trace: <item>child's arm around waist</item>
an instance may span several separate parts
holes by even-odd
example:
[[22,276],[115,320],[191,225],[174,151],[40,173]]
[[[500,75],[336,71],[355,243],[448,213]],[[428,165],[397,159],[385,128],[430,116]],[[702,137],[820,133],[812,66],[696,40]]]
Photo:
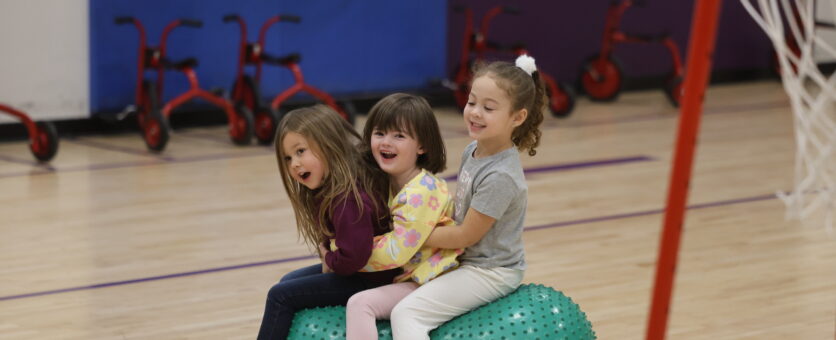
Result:
[[509,172],[498,171],[492,172],[477,180],[479,184],[474,184],[473,194],[466,206],[468,207],[462,223],[458,227],[452,228],[448,227],[436,228],[425,243],[429,246],[447,249],[464,248],[469,247],[479,242],[482,238],[506,212],[512,201],[519,199],[519,195],[524,193]]
[[448,249],[465,248],[476,244],[490,229],[497,220],[472,208],[469,208],[461,225],[456,227],[441,227],[435,228],[424,244],[432,247]]
[[419,184],[409,185],[399,192],[390,208],[393,222],[393,230],[380,236],[375,242],[367,266],[363,267],[363,271],[378,271],[402,266],[409,262],[420,249],[425,246],[425,242],[437,224],[446,217],[452,216],[452,201],[447,190],[446,182],[426,174]]

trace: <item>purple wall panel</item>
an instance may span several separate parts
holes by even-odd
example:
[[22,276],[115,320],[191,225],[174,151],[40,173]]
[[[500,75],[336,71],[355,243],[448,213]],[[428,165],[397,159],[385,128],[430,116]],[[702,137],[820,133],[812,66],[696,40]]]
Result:
[[[496,1],[482,2],[471,0],[453,0],[450,5],[465,5],[474,8],[477,25],[483,14],[495,5],[514,6],[522,11],[520,16],[500,15],[492,22],[489,40],[505,43],[524,42],[540,67],[562,81],[573,82],[577,79],[582,62],[600,49],[601,41],[609,0],[573,1],[562,0],[550,1]],[[765,35],[745,11],[738,1],[725,1],[722,10],[713,71],[726,71],[764,69],[769,66],[771,45]],[[668,31],[679,45],[681,54],[685,58],[694,2],[690,0],[647,0],[646,7],[630,7],[624,15],[621,27],[627,32],[655,34]],[[671,69],[671,60],[667,51],[662,45],[624,44],[616,46],[615,56],[622,62],[626,75],[634,77],[664,75]],[[463,14],[448,10],[448,70],[452,70],[459,57],[463,30],[464,18]]]

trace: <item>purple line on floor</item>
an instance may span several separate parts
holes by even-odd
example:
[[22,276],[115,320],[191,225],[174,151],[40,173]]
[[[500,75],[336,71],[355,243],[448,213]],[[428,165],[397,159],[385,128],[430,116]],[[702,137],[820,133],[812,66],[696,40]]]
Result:
[[88,290],[146,282],[190,276],[248,268],[266,265],[271,265],[275,264],[316,258],[316,256],[311,255],[304,256],[265,261],[229,266],[186,272],[157,276],[128,280],[111,282],[99,284],[44,291],[10,296],[0,297],[0,301],[19,299],[48,295],[84,290]]
[[270,155],[275,154],[271,150],[266,150],[255,149],[251,152],[239,154],[223,154],[201,155],[182,157],[173,158],[172,163],[184,163],[204,161],[221,160],[228,159],[245,158],[255,156],[259,156]]
[[664,212],[663,208],[653,210],[643,211],[630,213],[611,215],[585,219],[567,221],[537,226],[525,227],[523,231],[529,231],[553,228],[573,225],[599,222],[613,220],[636,217],[657,214]]
[[705,114],[722,114],[733,113],[756,110],[762,110],[780,108],[785,108],[790,109],[790,104],[787,99],[783,99],[783,100],[764,102],[753,104],[749,103],[745,104],[735,104],[723,106],[721,107],[711,108],[706,111]]
[[166,162],[149,160],[149,161],[120,162],[116,163],[96,164],[85,166],[81,166],[63,167],[59,169],[51,168],[36,172],[17,172],[0,174],[0,178],[31,176],[53,174],[57,172],[64,173],[84,171],[114,169],[132,167],[148,166],[151,165],[163,164]]
[[556,120],[548,121],[542,125],[545,127],[583,127],[599,125],[604,125],[636,122],[653,120],[674,118],[673,113],[659,112],[660,113],[643,114],[621,118],[609,119],[603,119],[583,122],[565,123],[561,121],[554,121]]
[[11,163],[26,165],[31,166],[38,166],[41,165],[37,162],[33,160],[29,160],[21,159],[16,157],[4,155],[0,155],[0,160],[3,161]]
[[[622,119],[596,121],[574,124],[561,124],[560,121],[549,121],[543,125],[547,127],[574,127],[595,125],[612,124],[648,120],[672,118],[677,116],[663,113],[654,113],[645,115],[629,117]],[[148,156],[170,162],[177,162],[181,160],[169,157],[155,155],[143,150],[115,146],[94,142],[88,140],[68,139],[68,141],[83,145],[136,155]],[[706,110],[705,114],[715,114],[739,112],[743,110],[777,108],[787,106],[786,100],[753,104],[729,105],[712,109]],[[19,172],[0,174],[0,178],[17,177],[48,174],[67,171],[64,169],[53,169],[51,168],[45,171],[33,172]],[[76,171],[108,169],[127,167],[131,166],[124,163],[113,165],[107,165],[91,166],[87,168],[74,168],[69,171]],[[13,158],[0,155],[0,160],[4,160],[10,162],[30,165],[38,163],[32,163],[18,162]],[[216,160],[224,157],[217,158],[213,156],[204,156],[198,160]],[[260,156],[251,154],[246,156],[231,155],[226,157],[231,158],[235,158],[253,156]],[[147,163],[140,163],[136,166],[140,166],[153,165]],[[458,131],[463,135],[467,135],[466,130]],[[456,129],[446,129],[451,132],[458,133]],[[454,176],[445,178],[445,179],[454,180]],[[186,162],[191,162],[195,160],[187,159]],[[266,146],[267,149],[272,150],[272,147]],[[164,164],[164,162],[160,162],[155,164]]]
[[207,132],[190,132],[186,133],[177,133],[178,138],[186,138],[196,140],[210,141],[213,142],[226,145],[230,145],[231,141],[230,141],[229,137],[222,137],[216,134],[212,134]]
[[129,154],[155,158],[167,161],[171,161],[174,159],[168,156],[154,154],[146,150],[142,150],[126,147],[118,146],[89,140],[77,139],[71,139],[66,141],[73,143],[106,150],[111,151],[125,153]]
[[[584,219],[561,222],[550,224],[535,226],[525,227],[525,231],[539,230],[565,226],[590,223],[628,218],[651,215],[663,213],[665,209],[656,209],[651,210],[620,214]],[[766,200],[777,198],[773,193],[769,195],[765,195],[736,199],[689,205],[687,210],[693,210],[730,205]]]
[[545,172],[560,171],[570,170],[583,168],[615,165],[634,162],[642,162],[655,160],[654,158],[646,156],[636,156],[632,157],[628,157],[595,161],[577,163],[573,163],[551,166],[532,168],[524,170],[524,174],[529,174]]
[[[257,148],[256,151],[242,154],[221,154],[203,155],[183,157],[168,157],[168,160],[160,159],[157,161],[142,161],[98,164],[75,167],[70,167],[55,169],[50,168],[46,171],[38,172],[24,172],[0,173],[0,178],[17,177],[69,172],[100,170],[133,167],[146,166],[162,164],[184,163],[228,159],[241,158],[273,154],[273,148]],[[564,164],[526,170],[526,173],[533,172],[533,173],[565,170],[597,166],[611,165],[630,162],[653,160],[645,156],[637,156],[639,157],[617,158],[619,159]],[[457,176],[454,175],[444,178],[449,181],[454,181]]]
[[33,168],[27,171],[21,171],[12,173],[4,174],[0,174],[0,178],[7,177],[16,177],[38,175],[49,174],[53,173],[57,170],[48,163],[39,163],[33,160],[26,160],[4,155],[0,155],[0,161],[6,161],[6,162],[30,166]]
[[[52,290],[30,293],[0,297],[0,301],[19,299],[77,291],[88,290],[153,281],[212,273],[289,262],[311,259],[316,257],[312,255],[265,261],[187,272],[120,281],[91,285]],[[523,231],[529,231],[592,223],[597,222],[651,215],[663,213],[664,209],[657,209],[644,211],[591,218],[568,221],[536,226],[526,227]],[[767,200],[777,198],[774,194],[765,195],[697,204],[688,206],[688,210],[700,209],[745,203]]]
[[[530,168],[524,170],[525,175],[537,173],[562,171],[594,167],[615,165],[634,162],[641,162],[654,160],[653,158],[646,156],[634,156],[628,157],[593,161],[574,163],[568,163],[549,166]],[[444,180],[452,182],[457,180],[457,175],[451,175],[443,178]]]
[[113,163],[95,164],[86,166],[64,167],[59,169],[49,168],[39,172],[19,172],[0,174],[0,178],[29,176],[51,174],[56,172],[65,173],[70,172],[91,171],[113,169],[134,167],[149,166],[163,164],[169,164],[184,163],[241,158],[256,156],[260,156],[273,153],[271,151],[257,150],[257,152],[238,154],[220,154],[202,155],[173,158],[169,161],[159,160],[151,160]]
[[[669,119],[678,118],[679,110],[673,111],[661,111],[653,113],[630,116],[622,118],[606,119],[574,123],[557,120],[551,120],[544,123],[543,127],[581,127],[612,124],[641,122],[642,121],[649,121],[661,119]],[[705,115],[724,114],[735,113],[755,110],[760,109],[772,109],[784,107],[788,107],[789,104],[787,100],[776,101],[753,104],[738,104],[706,109],[703,114]]]

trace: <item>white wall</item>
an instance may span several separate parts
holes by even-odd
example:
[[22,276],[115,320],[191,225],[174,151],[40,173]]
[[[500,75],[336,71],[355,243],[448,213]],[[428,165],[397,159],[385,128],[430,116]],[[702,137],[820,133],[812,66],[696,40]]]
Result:
[[[821,22],[834,23],[836,22],[836,6],[833,5],[836,0],[816,0],[816,20]],[[836,29],[828,28],[816,28],[816,34],[824,39],[831,47],[836,48]],[[814,58],[819,63],[831,62],[836,62],[836,56],[830,54],[819,48],[814,50]]]
[[[18,108],[37,120],[51,120],[89,117],[89,67],[88,0],[0,0],[0,102]],[[0,123],[18,121],[7,115],[0,114]]]

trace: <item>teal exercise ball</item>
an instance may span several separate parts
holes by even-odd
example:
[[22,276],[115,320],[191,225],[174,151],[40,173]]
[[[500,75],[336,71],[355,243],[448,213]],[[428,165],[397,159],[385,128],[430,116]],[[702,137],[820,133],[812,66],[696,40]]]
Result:
[[528,284],[521,286],[511,294],[449,321],[431,333],[431,339],[543,339],[590,340],[597,338],[584,312],[566,295],[549,287],[541,285]]
[[[542,285],[527,284],[521,286],[511,294],[451,320],[430,333],[432,339],[539,339],[594,340],[596,336],[584,312],[571,299],[560,292]],[[332,340],[345,339],[345,306],[306,309],[296,313],[288,339]],[[392,339],[391,328],[388,321],[377,321],[379,340]]]
[[[297,312],[294,317],[288,336],[288,340],[346,340],[346,310],[345,306],[333,306],[331,307],[325,307],[305,309]],[[393,340],[390,324],[388,320],[377,320],[378,340]]]

